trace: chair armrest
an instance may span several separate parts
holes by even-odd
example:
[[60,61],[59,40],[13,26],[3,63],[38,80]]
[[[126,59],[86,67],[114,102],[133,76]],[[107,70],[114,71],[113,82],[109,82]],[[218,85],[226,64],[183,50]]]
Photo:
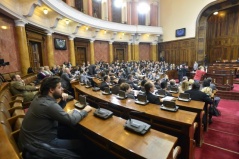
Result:
[[177,159],[179,154],[181,153],[181,148],[182,147],[178,146],[174,148],[173,153],[173,159]]
[[15,106],[17,107],[13,107],[9,109],[8,110],[10,114],[14,114],[12,113],[17,109],[21,109],[22,110],[23,109],[22,106]]
[[16,143],[18,143],[17,140],[18,142],[19,132],[20,134],[20,129],[19,129],[17,130],[16,130],[12,132],[11,133],[10,135],[12,136]]
[[26,116],[24,115],[16,115],[18,116],[14,116],[12,117],[7,119],[10,125],[16,124],[14,123],[16,122],[18,118],[24,118]]
[[22,105],[22,101],[20,100],[14,100],[10,102],[9,101],[9,105],[12,107],[15,103],[21,103]]

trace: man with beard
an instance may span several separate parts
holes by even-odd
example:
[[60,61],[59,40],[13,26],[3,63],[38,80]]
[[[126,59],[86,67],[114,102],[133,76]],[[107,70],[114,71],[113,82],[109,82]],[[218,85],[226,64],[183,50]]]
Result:
[[79,148],[80,146],[79,140],[61,139],[58,138],[57,133],[58,122],[62,124],[69,125],[75,125],[87,115],[91,111],[91,107],[87,106],[81,111],[75,109],[68,112],[65,112],[57,102],[56,99],[66,100],[69,94],[63,93],[63,89],[61,85],[60,78],[56,77],[50,77],[44,79],[41,85],[40,90],[40,95],[33,100],[30,106],[28,111],[25,116],[23,121],[19,136],[19,148],[22,149],[27,144],[35,142],[42,142],[50,145],[54,147],[59,148],[74,150]]

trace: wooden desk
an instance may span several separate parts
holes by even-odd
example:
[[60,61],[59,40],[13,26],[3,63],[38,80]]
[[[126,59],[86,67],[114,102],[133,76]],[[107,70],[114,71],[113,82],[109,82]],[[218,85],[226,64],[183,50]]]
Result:
[[[124,129],[125,120],[121,118],[114,116],[106,120],[104,120],[97,118],[93,115],[94,107],[93,110],[89,113],[87,117],[85,118],[79,123],[82,129],[83,135],[97,144],[115,155],[120,158],[142,158],[153,159],[157,158],[164,159],[173,159],[173,151],[177,141],[176,137],[151,129],[144,135],[138,135],[134,133],[128,131]],[[74,103],[77,101],[68,102],[65,108],[66,111],[74,108]]]
[[141,106],[135,103],[133,99],[118,100],[115,95],[102,95],[102,92],[93,92],[92,89],[88,89],[83,86],[75,85],[75,97],[78,98],[78,94],[87,95],[87,101],[93,106],[97,107],[99,105],[114,112],[114,116],[115,115],[128,119],[128,113],[136,110],[145,113],[133,114],[131,115],[132,117],[143,121],[151,125],[155,129],[174,136],[178,137],[179,141],[178,143],[181,148],[182,146],[182,158],[186,159],[190,159],[194,158],[194,130],[195,132],[194,126],[194,122],[197,115],[196,113],[186,111],[182,110],[178,110],[178,112],[171,112],[165,111],[160,109],[158,105],[153,104],[149,104],[146,106]]

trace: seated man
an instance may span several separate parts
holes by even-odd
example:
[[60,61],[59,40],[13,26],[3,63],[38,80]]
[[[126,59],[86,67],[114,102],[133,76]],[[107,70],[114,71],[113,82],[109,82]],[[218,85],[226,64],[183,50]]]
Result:
[[105,87],[109,87],[110,83],[110,77],[107,75],[105,75],[103,79],[103,81],[100,86],[100,88],[103,92],[105,89]]
[[149,102],[149,103],[156,104],[161,104],[159,97],[156,96],[151,93],[154,93],[155,89],[155,87],[153,83],[149,81],[150,82],[146,82],[144,86],[145,88],[147,99]]
[[[185,91],[185,93],[189,93],[190,94],[190,98],[193,100],[206,102],[205,103],[204,110],[206,113],[207,106],[208,104],[212,104],[213,102],[211,98],[205,93],[200,91],[200,84],[198,82],[194,82],[192,85],[192,89],[190,90]],[[212,122],[211,119],[212,117],[209,113],[209,120],[210,124]],[[203,121],[205,125],[206,120],[206,116],[204,114],[204,117]]]
[[33,100],[34,96],[39,92],[35,90],[37,90],[40,88],[33,86],[26,86],[24,82],[21,78],[19,74],[18,76],[17,74],[10,77],[12,78],[12,82],[10,84],[10,90],[13,95],[17,95],[19,94],[23,95],[24,101],[24,102],[28,102]]
[[132,88],[135,90],[140,90],[141,88],[142,87],[138,87],[134,82],[133,76],[134,75],[130,74],[128,75],[128,79],[127,83],[131,85],[131,89]]
[[74,91],[72,87],[71,86],[71,82],[76,80],[72,78],[72,76],[69,68],[65,68],[64,71],[61,76],[61,80],[62,86],[66,92],[72,94],[70,95],[74,96]]
[[161,83],[161,89],[165,90],[166,96],[172,96],[172,94],[166,91],[167,89],[167,83],[168,82],[164,81],[162,82]]
[[68,94],[63,93],[63,89],[61,86],[61,81],[59,77],[51,77],[44,79],[41,85],[40,90],[40,95],[35,98],[32,102],[28,111],[25,117],[20,131],[18,144],[21,151],[25,145],[34,142],[41,142],[46,143],[52,146],[57,148],[70,149],[74,150],[79,149],[80,145],[79,140],[75,140],[59,139],[57,136],[57,132],[58,122],[63,124],[70,125],[75,125],[87,115],[87,113],[91,111],[91,107],[87,106],[81,111],[75,109],[68,112],[65,112],[57,102],[56,99],[61,98],[65,101],[68,97]]
[[132,90],[130,85],[127,83],[122,83],[120,86],[120,90],[124,91],[127,97],[131,99],[135,99],[134,94],[131,94],[131,90]]

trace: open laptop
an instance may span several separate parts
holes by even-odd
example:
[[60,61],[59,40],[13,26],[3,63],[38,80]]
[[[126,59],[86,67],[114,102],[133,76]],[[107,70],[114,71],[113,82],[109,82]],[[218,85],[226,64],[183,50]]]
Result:
[[173,93],[178,93],[178,87],[171,87],[170,91],[168,92]]
[[156,96],[164,98],[166,95],[166,91],[161,89],[159,90],[155,93]]
[[136,98],[135,103],[142,105],[145,105],[149,103],[148,99],[147,101],[147,96],[143,94],[138,94],[137,96],[137,100]]
[[86,86],[84,87],[89,88],[93,87],[92,86],[90,82],[91,81],[87,81]]
[[178,100],[182,101],[186,101],[187,102],[191,101],[190,94],[188,93],[180,93],[178,97]]
[[79,95],[79,102],[76,102],[75,105],[76,108],[82,109],[87,105],[89,104],[86,102],[86,97],[81,95]]
[[125,91],[119,90],[119,93],[116,97],[119,99],[126,99],[127,97]]
[[104,92],[103,90],[102,94],[107,95],[108,95],[112,94],[109,87],[105,87]]
[[160,105],[160,108],[164,110],[176,112],[177,111],[179,107],[175,105],[177,104],[176,103],[172,101],[163,101],[163,103],[164,104]]

